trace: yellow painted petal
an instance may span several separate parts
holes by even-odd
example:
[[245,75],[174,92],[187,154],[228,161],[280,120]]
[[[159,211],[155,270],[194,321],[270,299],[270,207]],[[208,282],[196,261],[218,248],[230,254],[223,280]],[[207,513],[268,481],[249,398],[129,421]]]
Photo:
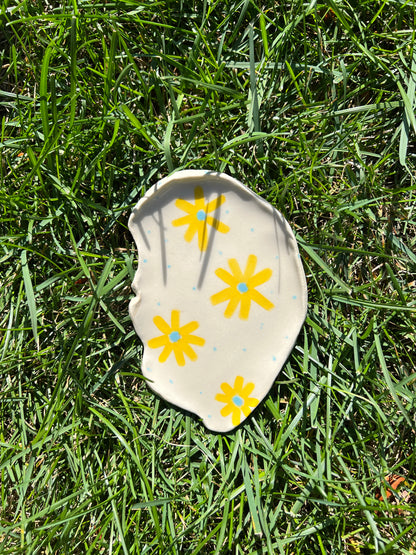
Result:
[[151,348],[159,348],[168,344],[169,343],[169,339],[167,335],[163,335],[152,339],[148,341],[148,346]]
[[247,400],[254,389],[255,387],[254,383],[248,382],[242,390],[242,396]]
[[186,341],[186,343],[202,346],[205,344],[205,339],[198,336],[193,335],[189,335],[185,337],[184,336],[184,341]]
[[229,398],[230,400],[233,393],[233,389],[227,382],[223,382],[221,385],[221,389],[223,390],[225,394],[229,396]]
[[240,319],[244,320],[248,320],[250,310],[251,300],[249,296],[245,294],[241,295],[241,303],[239,315]]
[[198,186],[194,189],[195,207],[195,213],[202,209],[203,211],[205,208],[205,202],[204,193],[202,187]]
[[213,216],[207,216],[206,220],[207,224],[211,225],[214,229],[222,233],[227,233],[230,231],[230,227],[217,219],[212,217]]
[[160,331],[165,334],[169,334],[171,332],[171,328],[170,327],[161,316],[156,316],[152,319],[154,323]]
[[230,268],[232,273],[237,281],[237,283],[243,282],[244,280],[242,272],[238,263],[236,259],[229,259],[228,262]]
[[240,408],[236,407],[233,408],[232,418],[232,422],[234,426],[236,426],[240,424],[241,420],[241,413]]
[[224,313],[225,318],[231,318],[235,311],[240,301],[241,294],[237,294],[236,296],[231,298],[228,304]]
[[172,346],[176,361],[179,366],[184,366],[185,364],[185,360],[181,345],[178,343],[173,343]]
[[197,219],[198,238],[198,242],[200,251],[202,252],[206,251],[208,244],[208,229],[205,221],[198,221]]
[[226,394],[223,394],[219,393],[215,396],[215,400],[216,400],[222,403],[229,403],[230,401],[230,395]]
[[250,407],[254,407],[258,405],[259,401],[258,399],[254,398],[248,398],[246,401],[246,405],[248,405]]
[[189,334],[196,330],[199,326],[198,322],[197,321],[193,321],[183,326],[178,330],[181,336],[184,337],[184,336]]
[[239,280],[223,268],[218,268],[215,272],[216,275],[223,281],[229,285],[236,288],[238,284],[242,280]]
[[244,273],[244,277],[243,280],[247,283],[250,278],[253,274],[255,270],[257,263],[257,258],[255,255],[251,254],[252,255],[249,255]]
[[180,209],[188,213],[189,214],[193,214],[195,211],[195,206],[191,203],[183,199],[177,199],[175,203],[176,206]]
[[234,392],[239,395],[242,396],[243,394],[243,387],[244,381],[243,377],[239,376],[238,375],[235,379],[234,386]]
[[185,233],[184,238],[187,242],[191,242],[193,238],[199,229],[198,223],[200,223],[194,218],[193,217],[186,232]]
[[173,330],[178,331],[180,326],[179,325],[180,312],[177,310],[172,310],[171,317],[171,330]]
[[190,360],[194,361],[198,358],[195,352],[189,344],[183,342],[181,345],[181,347],[183,351],[184,354],[188,356]]
[[256,407],[257,406],[259,402],[257,399],[253,398],[248,398],[245,403],[241,408],[243,412],[246,417],[252,412],[252,408]]
[[249,416],[251,412],[252,412],[250,407],[246,405],[245,405],[241,407],[241,409],[244,415],[247,417]]
[[206,208],[206,212],[208,213],[219,208],[225,201],[226,200],[225,196],[221,194],[221,195],[212,200],[207,203]]
[[163,363],[167,360],[171,353],[173,348],[172,344],[169,342],[165,347],[161,353],[159,357],[159,362]]
[[253,301],[260,305],[260,306],[266,310],[271,310],[274,306],[275,305],[255,289],[251,289],[247,293]]
[[194,216],[190,215],[186,215],[186,216],[181,217],[172,221],[172,225],[175,227],[179,227],[183,225],[188,225],[192,223],[194,219]]
[[211,304],[216,305],[229,300],[235,293],[235,290],[231,287],[229,287],[211,296]]
[[230,403],[228,404],[222,408],[220,412],[222,416],[226,417],[233,412],[235,407],[234,406],[232,403]]
[[265,269],[259,272],[247,280],[247,284],[249,288],[253,287],[253,288],[258,286],[264,283],[269,280],[272,274],[272,270],[268,268]]

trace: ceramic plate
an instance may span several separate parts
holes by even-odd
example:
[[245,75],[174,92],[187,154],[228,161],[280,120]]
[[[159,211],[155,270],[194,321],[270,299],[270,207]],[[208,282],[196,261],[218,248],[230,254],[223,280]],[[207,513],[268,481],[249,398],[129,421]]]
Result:
[[144,345],[142,371],[150,387],[164,399],[199,416],[209,429],[220,432],[229,431],[242,422],[265,397],[293,347],[306,315],[307,303],[306,281],[295,238],[287,222],[276,209],[237,180],[227,175],[203,170],[184,170],[156,183],[137,204],[129,220],[129,227],[136,243],[139,255],[138,269],[132,284],[136,297],[132,299],[129,309],[134,326]]

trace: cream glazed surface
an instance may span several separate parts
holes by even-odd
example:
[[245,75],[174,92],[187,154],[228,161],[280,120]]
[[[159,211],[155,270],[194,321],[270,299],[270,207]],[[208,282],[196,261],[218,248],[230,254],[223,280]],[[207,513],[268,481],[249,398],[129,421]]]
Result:
[[150,387],[164,399],[201,417],[206,427],[216,432],[227,432],[240,424],[265,397],[293,347],[305,318],[307,306],[306,281],[295,238],[289,224],[276,209],[237,180],[227,175],[203,170],[182,170],[156,183],[137,204],[129,218],[129,227],[138,249],[139,256],[138,267],[132,286],[136,295],[130,302],[129,311],[136,331],[144,345],[142,371]]

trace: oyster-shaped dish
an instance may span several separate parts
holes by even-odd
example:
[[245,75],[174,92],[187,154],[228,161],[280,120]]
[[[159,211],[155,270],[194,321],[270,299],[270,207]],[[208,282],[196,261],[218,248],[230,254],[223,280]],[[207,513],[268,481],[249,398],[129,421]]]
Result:
[[129,226],[139,251],[139,265],[132,285],[136,296],[131,302],[129,309],[134,326],[144,345],[142,371],[150,387],[165,400],[199,415],[209,429],[220,432],[229,431],[242,422],[266,395],[293,347],[306,315],[307,301],[306,281],[295,238],[287,222],[277,210],[234,178],[224,174],[201,170],[184,170],[156,183],[137,204],[130,217]]

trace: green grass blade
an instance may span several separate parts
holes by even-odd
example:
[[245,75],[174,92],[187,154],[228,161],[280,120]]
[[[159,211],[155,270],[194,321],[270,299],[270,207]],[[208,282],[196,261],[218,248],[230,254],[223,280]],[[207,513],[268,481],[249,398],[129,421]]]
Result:
[[77,25],[78,19],[75,15],[71,19],[70,44],[70,112],[69,125],[71,129],[74,124],[76,115],[77,99],[77,30]]
[[254,534],[258,536],[262,536],[263,535],[258,513],[258,510],[254,495],[252,482],[253,478],[244,458],[242,467],[242,471],[244,482],[245,490],[250,511]]
[[378,358],[379,360],[381,369],[388,389],[397,406],[411,428],[413,428],[414,424],[411,419],[407,411],[403,405],[401,401],[391,378],[389,370],[388,370],[383,350],[381,339],[379,333],[374,329],[374,336]]
[[403,121],[401,127],[399,147],[399,158],[400,162],[404,167],[406,164],[406,159],[410,132],[411,126],[416,134],[416,121],[414,113],[416,82],[416,50],[414,50],[408,84],[407,92],[405,92],[400,82],[398,80],[397,85],[403,98],[404,106]]
[[22,273],[24,285],[26,296],[29,312],[32,332],[36,347],[39,351],[40,345],[39,346],[38,326],[37,309],[35,295],[31,278],[30,271],[27,258],[27,254],[26,250],[23,250],[21,255]]
[[146,131],[145,126],[140,123],[138,119],[131,111],[126,105],[122,105],[121,108],[124,113],[128,118],[133,125],[140,133],[146,140],[149,144],[158,150],[163,150],[163,148],[159,141],[153,136],[152,136]]

